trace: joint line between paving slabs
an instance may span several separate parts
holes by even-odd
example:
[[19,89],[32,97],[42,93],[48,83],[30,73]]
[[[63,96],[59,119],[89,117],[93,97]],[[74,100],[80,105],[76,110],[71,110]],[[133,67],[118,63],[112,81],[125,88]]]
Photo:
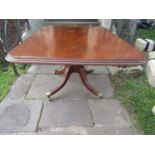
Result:
[[109,68],[106,66],[106,68],[108,72],[107,76],[109,77],[110,81],[112,81],[112,77],[113,77],[112,73],[111,73]]
[[39,129],[39,125],[43,111],[44,107],[44,99],[43,99],[41,108],[40,113],[40,115],[37,122],[36,128],[36,132],[37,132],[41,129]]
[[106,67],[108,74],[107,74],[110,79],[111,79],[112,75],[108,67],[106,65]]
[[90,113],[92,121],[93,126],[92,127],[96,126],[95,125],[93,114],[93,112],[91,108],[90,109]]
[[31,83],[30,84],[30,85],[27,90],[24,97],[26,97],[28,93],[31,88],[34,81],[36,77],[36,75],[35,73]]

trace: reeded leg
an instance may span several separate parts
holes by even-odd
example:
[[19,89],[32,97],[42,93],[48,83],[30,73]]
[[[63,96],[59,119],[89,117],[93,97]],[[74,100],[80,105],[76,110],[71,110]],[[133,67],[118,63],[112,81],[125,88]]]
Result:
[[78,72],[80,76],[81,80],[87,89],[95,95],[101,97],[99,98],[103,98],[103,95],[97,91],[97,90],[92,87],[88,81],[86,73],[84,67],[82,67],[78,69]]
[[72,68],[73,67],[70,66],[66,67],[64,73],[65,71],[65,77],[63,82],[56,88],[52,91],[47,93],[48,94],[46,94],[48,98],[49,98],[56,93],[62,88],[64,87],[67,82],[69,78],[71,73],[72,73]]

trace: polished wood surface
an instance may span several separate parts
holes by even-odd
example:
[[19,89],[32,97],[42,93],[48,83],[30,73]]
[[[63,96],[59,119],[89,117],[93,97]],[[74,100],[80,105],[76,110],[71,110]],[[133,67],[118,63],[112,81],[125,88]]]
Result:
[[101,27],[88,27],[54,26],[46,26],[41,28],[38,32],[34,33],[31,37],[21,44],[13,49],[6,57],[7,61],[15,63],[27,63],[46,64],[79,65],[133,65],[142,64],[146,62],[144,54],[133,47],[106,29]]

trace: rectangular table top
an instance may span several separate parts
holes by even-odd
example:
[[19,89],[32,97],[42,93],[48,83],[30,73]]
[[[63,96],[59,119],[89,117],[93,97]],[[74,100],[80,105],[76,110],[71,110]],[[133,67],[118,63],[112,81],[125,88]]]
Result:
[[146,62],[144,54],[105,28],[101,27],[84,27],[86,26],[81,27],[77,26],[78,27],[64,26],[53,26],[49,25],[51,26],[46,26],[41,28],[29,38],[25,41],[19,45],[12,49],[6,57],[6,60],[13,63],[19,63],[42,64],[55,64],[64,65],[68,64],[73,65],[133,65],[142,64]]

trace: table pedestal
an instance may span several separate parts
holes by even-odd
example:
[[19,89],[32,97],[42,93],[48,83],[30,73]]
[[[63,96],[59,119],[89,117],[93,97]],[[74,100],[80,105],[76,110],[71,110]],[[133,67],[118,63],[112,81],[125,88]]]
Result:
[[65,85],[69,79],[70,75],[73,73],[78,73],[82,82],[88,90],[94,94],[95,95],[101,98],[103,98],[102,94],[97,91],[97,90],[92,87],[88,81],[87,76],[87,71],[86,71],[84,66],[80,65],[82,66],[71,65],[67,66],[67,65],[61,70],[55,70],[55,74],[64,74],[65,76],[63,81],[58,87],[51,91],[46,94],[48,98],[49,98],[56,93],[65,86]]

